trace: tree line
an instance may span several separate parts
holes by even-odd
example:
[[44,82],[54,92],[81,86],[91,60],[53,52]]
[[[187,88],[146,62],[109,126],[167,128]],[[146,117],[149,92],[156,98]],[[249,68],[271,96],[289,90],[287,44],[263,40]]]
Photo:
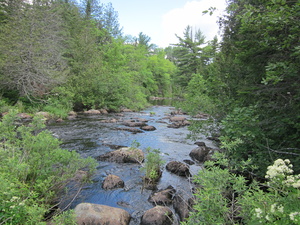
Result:
[[126,107],[134,109],[142,109],[147,103],[147,99],[151,96],[171,97],[172,93],[172,76],[176,73],[176,68],[165,56],[163,49],[156,48],[150,42],[150,37],[141,32],[138,37],[124,36],[118,20],[118,14],[113,8],[111,4],[103,4],[95,0],[84,0],[79,3],[71,1],[51,0],[32,1],[31,5],[27,1],[17,0],[12,1],[1,0],[0,29],[1,29],[0,82],[2,99],[13,105],[20,101],[25,105],[41,108],[45,106],[59,109],[70,108],[77,106],[82,109],[97,108],[106,108],[112,110],[117,110],[121,107]]
[[[214,154],[214,161],[205,163],[206,170],[200,171],[194,181],[203,187],[196,193],[196,204],[190,218],[185,224],[299,224],[300,220],[299,206],[300,168],[300,119],[299,115],[300,105],[300,62],[299,33],[300,5],[299,1],[272,0],[229,0],[225,14],[219,20],[219,24],[222,31],[222,41],[214,45],[201,48],[199,34],[188,29],[174,51],[180,51],[174,59],[179,71],[184,76],[179,76],[180,82],[185,88],[185,102],[180,106],[192,113],[205,112],[211,115],[210,121],[198,122],[192,125],[191,129],[196,138],[198,133],[206,132],[218,141],[221,153]],[[206,59],[210,48],[217,48],[212,58]]]

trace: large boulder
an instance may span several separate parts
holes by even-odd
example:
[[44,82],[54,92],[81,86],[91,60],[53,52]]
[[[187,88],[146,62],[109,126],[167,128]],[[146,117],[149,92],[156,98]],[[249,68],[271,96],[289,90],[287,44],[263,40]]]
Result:
[[192,207],[194,204],[194,200],[192,198],[186,199],[181,195],[176,195],[173,202],[173,207],[176,213],[179,215],[180,221],[184,221],[189,217],[189,213],[193,210]]
[[180,162],[176,161],[172,161],[170,162],[166,165],[166,169],[172,173],[176,174],[180,176],[184,176],[188,177],[191,176],[189,169],[189,166],[187,164]]
[[171,204],[173,200],[173,197],[176,191],[173,187],[169,186],[167,189],[157,192],[153,193],[149,198],[148,201],[154,204],[155,205],[163,205],[163,206]]
[[129,213],[126,210],[118,208],[103,205],[87,203],[80,203],[80,204],[76,206],[74,211],[75,211],[77,223],[79,225],[94,225],[99,224],[124,225],[128,225],[130,221],[131,217]]
[[101,155],[96,158],[96,159],[100,160],[104,160],[109,161],[121,163],[142,163],[144,160],[144,154],[142,150],[136,148],[128,147],[124,147],[117,150]]
[[110,174],[110,175],[107,176],[103,182],[102,186],[104,190],[119,188],[123,188],[124,186],[124,181],[118,176]]
[[212,150],[212,149],[206,146],[204,142],[196,142],[195,144],[199,145],[198,146],[198,147],[192,150],[189,155],[192,159],[201,163],[205,162],[205,161],[209,160],[210,153]]
[[157,206],[155,207],[150,209],[146,211],[142,217],[141,224],[139,225],[172,225],[173,223],[173,214],[170,208],[162,206]]

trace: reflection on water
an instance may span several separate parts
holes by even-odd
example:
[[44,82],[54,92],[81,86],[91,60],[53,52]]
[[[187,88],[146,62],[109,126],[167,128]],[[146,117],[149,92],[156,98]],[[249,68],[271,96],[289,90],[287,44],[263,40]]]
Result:
[[[126,113],[122,116],[116,114],[102,115],[79,115],[76,120],[66,121],[62,123],[50,125],[48,128],[58,137],[63,141],[62,148],[78,151],[84,157],[95,157],[113,150],[108,145],[131,146],[134,140],[140,143],[140,149],[144,150],[149,147],[156,149],[160,149],[163,160],[167,163],[174,160],[182,162],[185,159],[190,159],[189,155],[190,151],[196,147],[191,140],[186,139],[188,132],[186,127],[175,129],[167,127],[169,120],[165,117],[174,109],[166,106],[155,106],[141,112],[134,112]],[[132,215],[133,219],[131,224],[135,224],[145,210],[154,207],[147,201],[152,191],[146,190],[142,190],[142,178],[141,165],[131,164],[121,164],[99,161],[99,165],[93,179],[93,183],[85,186],[72,204],[71,208],[82,202],[86,202],[106,205],[125,209]],[[158,189],[163,189],[171,185],[180,193],[186,196],[190,196],[192,185],[188,179],[171,174],[164,168],[162,177],[158,185]],[[124,126],[121,122],[133,118],[140,118],[148,120],[147,124],[156,127],[156,131],[146,131],[142,133],[133,134],[129,132],[115,129]],[[118,176],[125,181],[125,188],[112,190],[103,190],[102,185],[104,178],[109,174],[113,174]],[[202,166],[196,164],[189,167],[192,174],[196,174]],[[103,123],[102,121],[108,117],[112,117],[118,119],[118,123]],[[198,141],[205,141],[207,146],[213,147],[212,143],[203,137]]]

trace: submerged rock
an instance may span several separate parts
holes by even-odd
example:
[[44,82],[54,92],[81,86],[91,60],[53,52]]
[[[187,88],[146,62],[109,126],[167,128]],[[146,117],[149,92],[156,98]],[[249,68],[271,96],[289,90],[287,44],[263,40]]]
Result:
[[171,204],[173,200],[173,197],[176,191],[173,187],[172,188],[171,186],[166,189],[158,192],[153,193],[149,198],[148,201],[154,204],[155,205],[161,205],[165,206]]
[[137,128],[131,127],[119,127],[121,128],[116,128],[116,130],[121,130],[130,132],[135,134],[138,133],[143,133],[143,131]]
[[128,122],[124,122],[123,125],[130,127],[141,127],[146,126],[146,123],[144,122],[132,122],[126,121]]
[[74,210],[75,212],[77,223],[78,225],[97,224],[103,224],[124,225],[128,225],[130,221],[131,217],[129,213],[126,210],[109,206],[96,204],[86,203],[80,203],[80,204],[76,206]]

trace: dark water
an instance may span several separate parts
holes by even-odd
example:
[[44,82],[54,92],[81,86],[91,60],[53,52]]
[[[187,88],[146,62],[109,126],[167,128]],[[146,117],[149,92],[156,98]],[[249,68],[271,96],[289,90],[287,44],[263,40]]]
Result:
[[[134,141],[140,143],[140,149],[144,150],[149,147],[160,150],[163,160],[167,163],[171,161],[182,161],[185,159],[190,159],[189,154],[191,150],[197,147],[193,141],[185,139],[188,133],[187,127],[183,127],[178,129],[168,128],[169,120],[167,117],[174,108],[163,106],[155,106],[140,112],[130,112],[126,113],[122,116],[116,114],[102,115],[79,115],[76,120],[66,121],[62,123],[50,125],[48,128],[56,136],[63,141],[62,148],[74,150],[78,152],[84,157],[95,157],[114,150],[107,146],[112,145],[131,146]],[[132,164],[122,164],[99,161],[98,167],[96,173],[93,178],[93,183],[84,186],[80,193],[72,203],[70,207],[73,208],[81,202],[85,202],[108,205],[109,206],[122,208],[128,211],[133,217],[130,224],[139,224],[140,218],[145,211],[153,207],[153,205],[147,201],[152,191],[148,190],[142,190],[142,178],[143,174],[140,169],[142,165]],[[187,198],[191,195],[191,189],[193,186],[189,179],[169,173],[164,167],[162,177],[158,184],[158,189],[164,189],[171,185],[176,189],[176,191]],[[116,130],[115,128],[124,127],[121,121],[133,118],[140,118],[150,120],[146,124],[156,127],[156,131],[145,131],[141,133],[134,134],[127,131]],[[102,189],[102,183],[104,179],[108,174],[113,174],[118,176],[125,181],[125,189],[106,190]],[[191,173],[195,175],[200,168],[201,170],[201,165],[194,165],[190,166]],[[204,141],[208,147],[214,147],[213,143],[203,137],[199,137],[198,141]],[[102,123],[103,119],[116,118],[120,122],[114,123]]]

